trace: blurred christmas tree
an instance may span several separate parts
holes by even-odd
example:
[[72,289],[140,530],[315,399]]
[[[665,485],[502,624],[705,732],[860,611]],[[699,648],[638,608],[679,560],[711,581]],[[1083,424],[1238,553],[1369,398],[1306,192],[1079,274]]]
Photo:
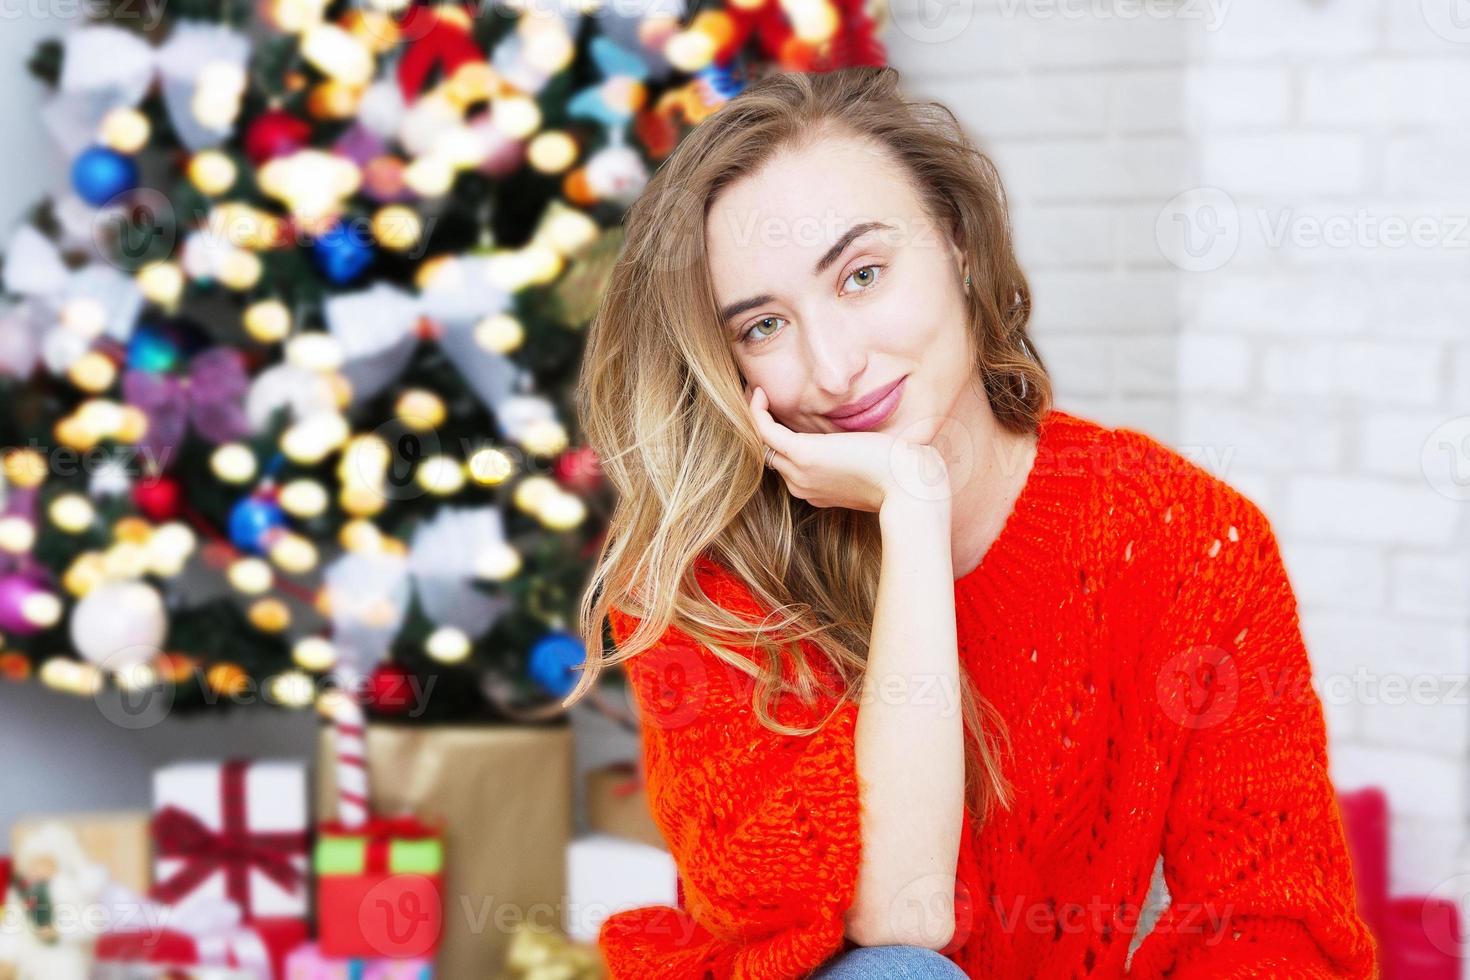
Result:
[[4,459],[0,522],[0,674],[87,695],[108,687],[167,695],[172,708],[256,701],[325,706],[332,679],[352,679],[374,713],[465,719],[558,708],[584,651],[567,629],[609,504],[593,457],[568,429],[581,336],[617,252],[622,213],[683,133],[760,73],[882,63],[874,16],[849,0],[744,0],[696,11],[657,3],[633,15],[595,5],[462,7],[314,0],[179,0],[157,9],[119,1],[105,16],[37,49],[30,68],[53,89],[40,111],[71,165],[68,182],[13,233],[4,257],[0,360]]

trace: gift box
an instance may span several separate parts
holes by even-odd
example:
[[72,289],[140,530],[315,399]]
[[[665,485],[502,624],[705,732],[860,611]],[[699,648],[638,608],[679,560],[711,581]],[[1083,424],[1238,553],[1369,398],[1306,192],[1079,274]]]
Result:
[[1463,927],[1457,903],[1446,899],[1420,895],[1393,897],[1385,905],[1382,929],[1379,939],[1381,973],[1384,980],[1460,980],[1464,963],[1461,953],[1464,949]]
[[574,942],[559,931],[540,929],[523,922],[517,924],[500,980],[601,980],[607,970],[600,948],[594,943]]
[[1352,866],[1359,913],[1375,935],[1382,935],[1389,896],[1389,820],[1387,796],[1380,787],[1367,787],[1359,790],[1338,793],[1337,798]]
[[11,862],[9,856],[0,856],[0,980],[4,980],[14,974],[17,942],[16,933],[23,928],[10,902]]
[[146,931],[110,933],[98,937],[94,953],[99,964],[197,969],[229,970],[243,980],[280,980],[288,953],[308,937],[304,919],[257,920],[211,935],[199,936],[167,928],[153,932]]
[[[566,851],[571,838],[573,773],[572,734],[569,725],[404,726],[369,724],[365,734],[370,810],[383,814],[410,813],[442,828],[448,863],[444,872],[445,922],[436,962],[439,975],[456,980],[496,976],[510,944],[510,928],[519,919],[552,926],[565,915]],[[333,731],[328,727],[322,731],[318,759],[318,813],[337,813]]]
[[258,975],[255,971],[236,968],[209,966],[187,967],[129,962],[101,962],[94,965],[89,980],[254,980]]
[[287,961],[285,980],[433,980],[433,963],[427,958],[405,959],[342,959],[325,955],[317,944],[305,944],[294,951]]
[[26,818],[16,821],[11,828],[11,852],[18,853],[26,840],[39,828],[56,822],[65,825],[74,835],[87,859],[105,868],[109,879],[136,891],[146,891],[152,879],[151,859],[150,816],[145,810],[70,814]]
[[95,956],[99,966],[107,966],[112,974],[126,976],[130,972],[147,974],[149,969],[159,970],[172,978],[174,969],[185,975],[219,972],[243,980],[278,980],[283,976],[287,956],[307,939],[308,931],[303,918],[260,918],[244,923],[238,906],[228,900],[196,895],[177,906],[163,906],[120,888],[109,893],[106,904],[118,911],[108,917],[117,926],[97,938]]
[[635,762],[622,762],[591,769],[586,776],[586,801],[590,831],[629,839],[667,850],[667,845],[651,814],[645,787]]
[[190,762],[161,767],[154,774],[154,811],[152,823],[155,857],[154,898],[171,905],[195,895],[235,901],[247,922],[259,918],[304,918],[307,911],[308,828],[305,766],[299,762],[232,760],[224,762]]
[[317,884],[317,932],[323,955],[341,959],[389,957],[404,959],[428,957],[436,951],[443,930],[443,843],[440,831],[413,817],[371,819],[363,827],[349,828],[333,822],[319,826],[313,861]]
[[676,867],[671,852],[639,842],[603,834],[593,834],[577,838],[570,844],[568,854],[568,877],[569,907],[573,913],[566,925],[566,932],[573,940],[595,944],[603,921],[614,912],[649,905],[673,905],[677,904]]

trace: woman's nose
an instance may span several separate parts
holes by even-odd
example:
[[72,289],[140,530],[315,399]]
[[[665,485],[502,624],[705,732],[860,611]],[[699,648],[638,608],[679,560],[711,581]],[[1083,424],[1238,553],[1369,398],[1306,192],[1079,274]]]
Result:
[[820,327],[807,331],[812,381],[818,388],[835,398],[842,398],[852,393],[852,387],[861,375],[866,358],[863,342],[850,330],[843,330],[839,324],[828,327]]

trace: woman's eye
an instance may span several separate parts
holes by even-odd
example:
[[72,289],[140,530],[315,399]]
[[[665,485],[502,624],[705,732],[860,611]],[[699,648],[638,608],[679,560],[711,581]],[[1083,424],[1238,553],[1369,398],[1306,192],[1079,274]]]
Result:
[[884,267],[877,265],[868,265],[855,270],[846,281],[851,282],[857,280],[860,291],[868,289],[877,281],[879,271]]
[[741,339],[747,343],[760,343],[774,335],[775,329],[768,333],[761,333],[760,328],[764,325],[779,321],[783,318],[775,317],[766,317],[756,321],[746,330]]

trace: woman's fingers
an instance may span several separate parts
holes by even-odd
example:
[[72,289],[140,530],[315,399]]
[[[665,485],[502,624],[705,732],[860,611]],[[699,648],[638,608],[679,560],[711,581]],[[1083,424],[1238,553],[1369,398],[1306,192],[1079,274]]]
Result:
[[777,472],[792,495],[807,500],[807,495],[801,482],[801,470],[792,454],[803,435],[790,429],[778,421],[769,410],[769,404],[764,390],[757,386],[750,405],[751,414],[763,443],[775,452],[769,454],[769,468]]
[[769,410],[769,403],[763,388],[757,386],[751,404],[753,418],[763,442],[772,447],[777,452],[789,457],[795,452],[799,435],[777,421]]

